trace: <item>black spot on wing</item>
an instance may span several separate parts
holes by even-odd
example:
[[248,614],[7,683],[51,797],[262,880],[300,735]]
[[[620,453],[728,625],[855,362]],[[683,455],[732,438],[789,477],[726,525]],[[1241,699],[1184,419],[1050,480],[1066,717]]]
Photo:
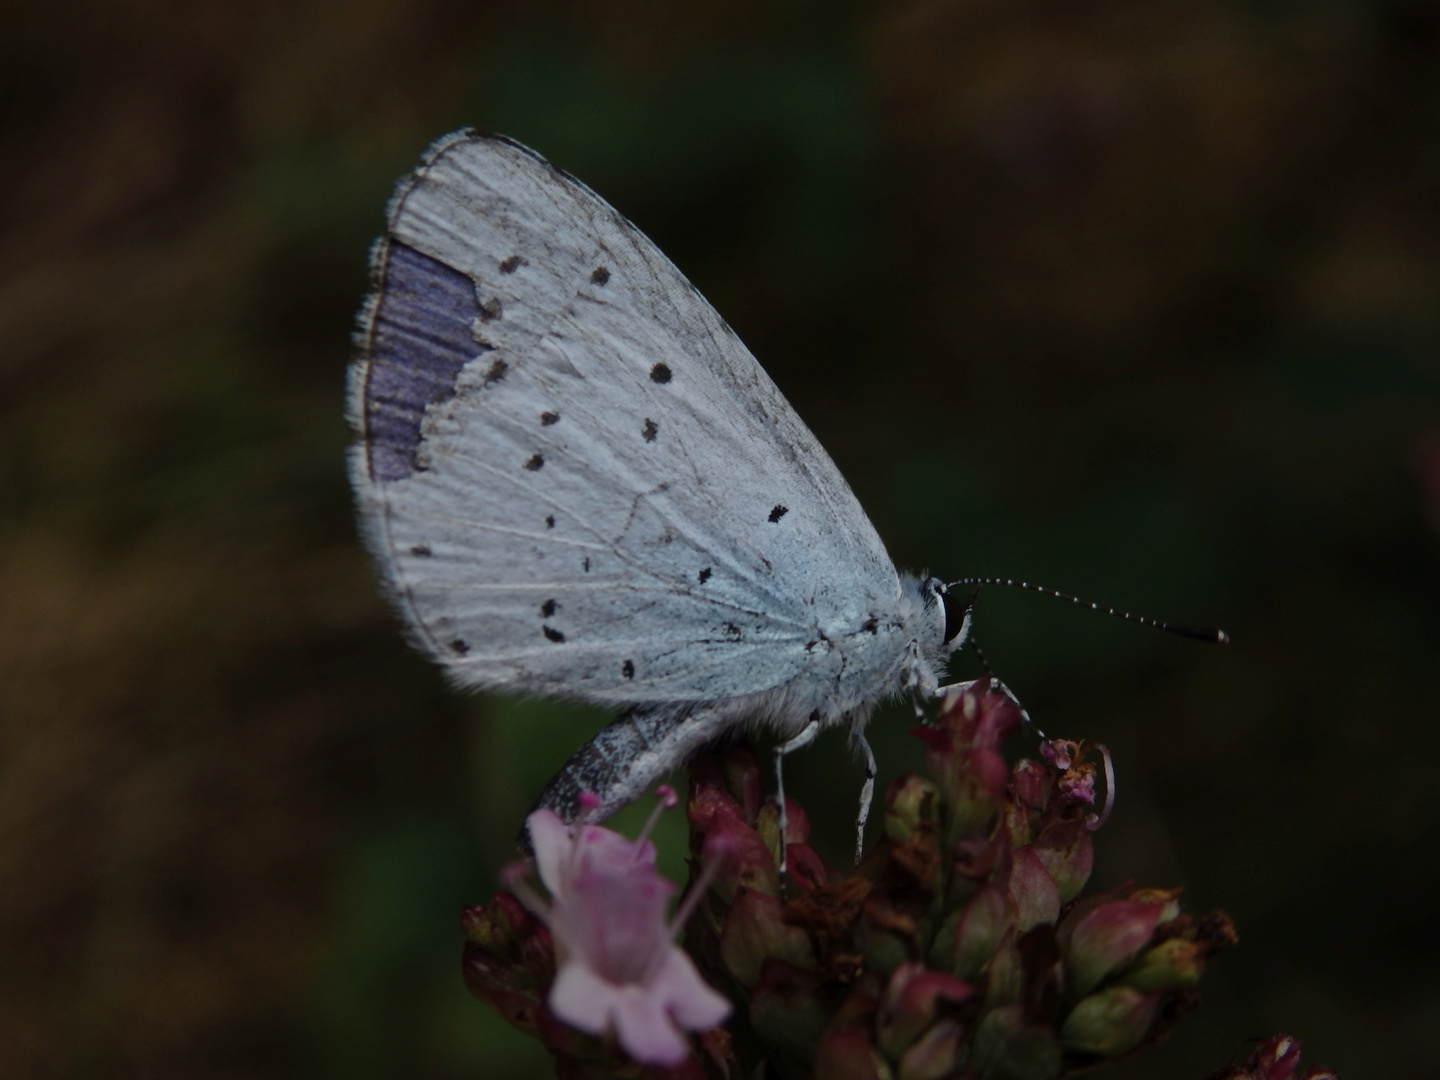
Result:
[[699,571],[698,578],[701,584],[707,582],[712,575],[712,569],[709,567],[705,567]]
[[556,521],[554,515],[547,515],[546,520],[545,518],[547,528],[552,529],[555,527]]
[[502,359],[496,358],[491,364],[486,373],[484,380],[484,385],[488,386],[503,379],[509,368],[508,363]]
[[584,572],[589,572],[591,568],[591,562],[589,557],[584,557],[582,561],[582,565]]
[[553,599],[547,599],[541,606],[540,611],[542,616],[547,618],[553,616],[558,607],[557,602]]
[[450,644],[451,649],[458,655],[463,656],[467,654],[470,650],[469,644],[462,639],[456,638]]
[[632,660],[627,659],[622,665],[622,674],[627,679],[633,679],[635,672],[635,667]]
[[502,274],[509,274],[514,272],[520,267],[526,264],[526,260],[521,256],[517,254],[513,254],[500,262],[499,269]]
[[503,306],[499,297],[493,297],[478,305],[479,318],[483,322],[487,322],[501,318],[503,311]]
[[608,268],[600,266],[593,271],[590,277],[591,283],[599,286],[603,286],[608,282],[610,275]]
[[670,382],[672,378],[672,373],[670,368],[662,362],[654,365],[650,372],[650,376],[651,380],[659,384],[664,384]]
[[433,553],[431,548],[427,545],[423,544],[419,544],[411,547],[410,552],[413,556],[420,557],[431,557]]
[[565,636],[562,632],[547,625],[543,625],[542,628],[544,635],[550,642],[561,643],[565,641]]
[[788,511],[788,508],[783,505],[777,504],[772,509],[768,516],[768,521],[772,523],[778,523]]
[[544,457],[539,453],[534,453],[524,464],[524,469],[531,471],[537,471],[543,467],[544,463]]
[[420,468],[416,457],[424,414],[429,405],[454,397],[456,381],[464,365],[488,347],[475,343],[469,329],[479,314],[473,282],[468,276],[398,241],[392,241],[386,252],[381,289],[370,332],[371,355],[363,389],[363,437],[371,478],[384,482],[403,479]]
[[548,411],[541,414],[541,422],[543,426],[552,426],[560,420],[560,413],[552,411]]
[[658,432],[658,425],[651,419],[647,418],[643,427],[642,434],[645,441],[650,442],[654,442]]

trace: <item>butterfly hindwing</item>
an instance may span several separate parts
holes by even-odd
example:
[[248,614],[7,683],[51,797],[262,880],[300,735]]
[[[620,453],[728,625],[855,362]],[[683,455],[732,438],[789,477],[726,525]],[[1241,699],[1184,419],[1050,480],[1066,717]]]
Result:
[[730,328],[649,241],[592,191],[521,146],[498,137],[464,134],[441,140],[396,195],[375,261],[376,289],[361,321],[361,355],[352,374],[352,419],[361,438],[351,462],[368,537],[414,636],[464,684],[612,702],[716,700],[780,687],[801,672],[830,678],[816,635],[854,633],[872,608],[893,609],[899,580],[881,542],[834,464]]

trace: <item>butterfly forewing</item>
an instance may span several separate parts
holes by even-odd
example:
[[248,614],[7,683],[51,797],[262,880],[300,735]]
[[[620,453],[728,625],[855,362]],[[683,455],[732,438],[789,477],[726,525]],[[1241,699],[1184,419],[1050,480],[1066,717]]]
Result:
[[855,633],[872,609],[892,610],[900,584],[884,547],[836,467],[729,327],[649,241],[593,192],[526,149],[503,138],[468,134],[442,140],[396,195],[375,261],[376,289],[360,327],[362,354],[352,375],[352,417],[361,438],[352,462],[366,530],[390,589],[420,643],[465,684],[619,702],[723,699],[779,687],[802,673],[827,678],[819,638]]

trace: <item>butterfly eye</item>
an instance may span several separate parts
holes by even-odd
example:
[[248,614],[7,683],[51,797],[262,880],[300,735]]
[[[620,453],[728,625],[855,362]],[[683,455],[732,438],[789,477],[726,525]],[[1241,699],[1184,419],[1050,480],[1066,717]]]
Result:
[[962,632],[974,601],[974,595],[964,602],[942,587],[938,589],[945,613],[944,643],[949,644]]

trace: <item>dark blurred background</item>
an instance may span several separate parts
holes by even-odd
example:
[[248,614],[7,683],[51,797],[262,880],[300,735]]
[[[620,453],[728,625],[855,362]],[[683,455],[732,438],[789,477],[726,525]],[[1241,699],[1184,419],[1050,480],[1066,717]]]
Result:
[[[4,1077],[542,1078],[548,1060],[464,993],[459,976],[459,906],[488,898],[524,811],[551,770],[604,718],[555,707],[457,696],[404,645],[355,537],[343,463],[342,389],[351,328],[387,194],[431,139],[465,124],[509,132],[580,176],[646,230],[733,324],[841,465],[900,564],[944,573],[1021,575],[1159,617],[1225,625],[1229,650],[1190,644],[1021,594],[986,593],[976,627],[992,661],[1051,733],[1106,739],[1120,767],[1119,809],[1100,837],[1096,883],[1184,884],[1192,909],[1227,908],[1243,940],[1205,975],[1203,1007],[1162,1050],[1104,1076],[1201,1078],[1249,1038],[1287,1030],[1348,1079],[1440,1075],[1439,797],[1433,780],[1440,656],[1440,6],[1420,0],[1019,0],[598,2],[33,0],[0,8],[0,1054]],[[837,860],[861,777],[836,734],[796,760],[791,775]],[[872,725],[886,779],[918,762],[903,706]],[[685,832],[677,813],[663,827],[672,870]]]

